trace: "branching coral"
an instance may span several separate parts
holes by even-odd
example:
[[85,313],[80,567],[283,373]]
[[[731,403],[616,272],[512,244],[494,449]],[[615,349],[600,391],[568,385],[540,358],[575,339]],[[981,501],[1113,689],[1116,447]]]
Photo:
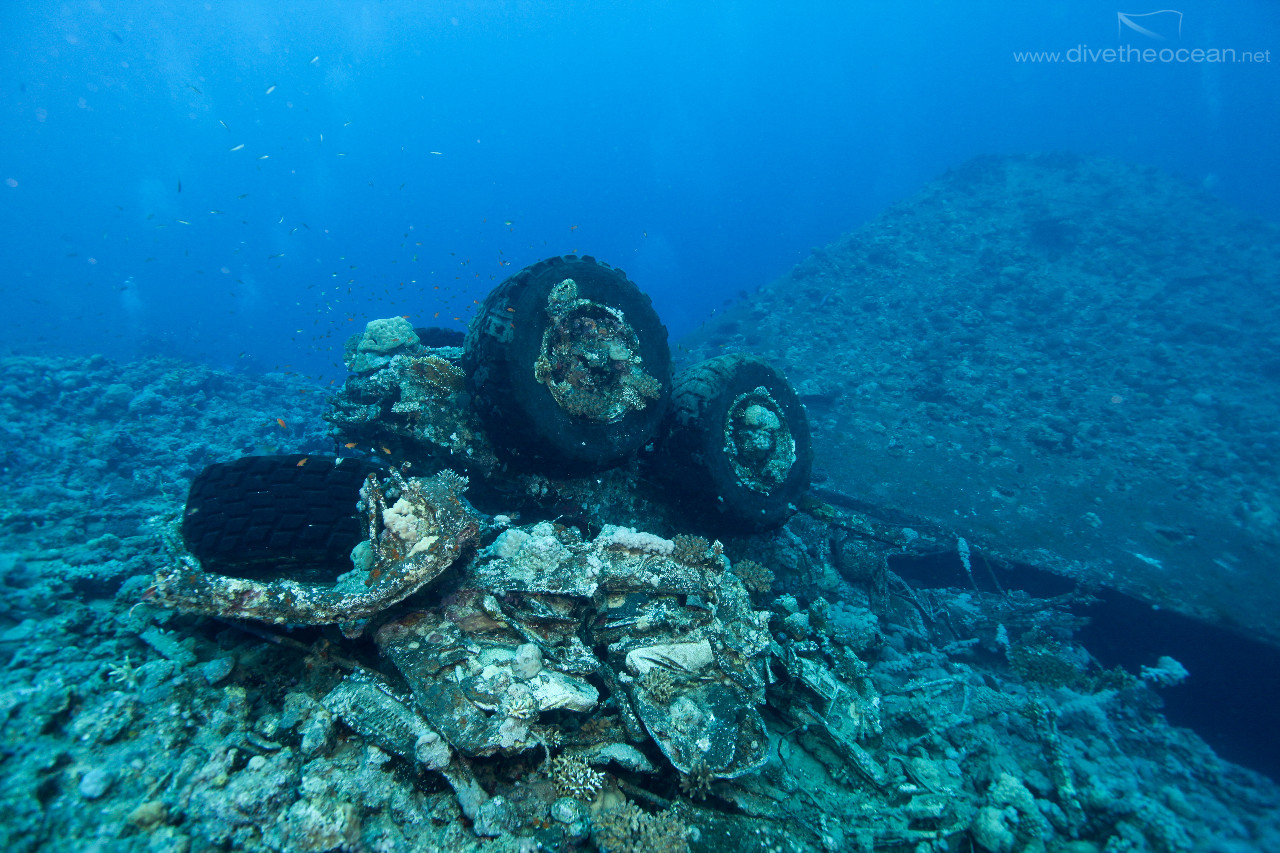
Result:
[[641,678],[641,685],[652,702],[661,705],[668,705],[677,695],[679,682],[671,671],[659,666],[653,666],[644,672]]
[[672,557],[680,562],[692,565],[710,565],[715,559],[718,552],[705,537],[681,534],[673,537],[674,546],[672,552]]
[[756,593],[766,593],[771,590],[774,580],[774,573],[765,566],[752,560],[740,560],[733,566],[732,571],[742,582],[747,589]]
[[571,755],[561,754],[550,760],[548,768],[548,774],[554,788],[559,795],[589,802],[594,799],[603,786],[605,778],[604,774],[591,768],[582,758]]
[[681,775],[679,782],[681,790],[686,796],[693,800],[703,800],[710,792],[710,787],[713,777],[706,764],[699,760],[692,765],[688,773]]

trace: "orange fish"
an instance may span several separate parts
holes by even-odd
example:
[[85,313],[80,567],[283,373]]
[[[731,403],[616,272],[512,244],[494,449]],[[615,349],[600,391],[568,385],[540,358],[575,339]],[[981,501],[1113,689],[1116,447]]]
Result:
[[353,441],[344,444],[344,448],[351,449],[356,447],[358,443]]
[[301,467],[308,462],[309,457],[303,457],[296,463],[296,467]]
[[385,446],[380,446],[380,448],[385,454],[389,455],[393,452],[390,449]]
[[287,425],[285,421],[281,418],[276,418],[276,421],[281,428],[287,430]]

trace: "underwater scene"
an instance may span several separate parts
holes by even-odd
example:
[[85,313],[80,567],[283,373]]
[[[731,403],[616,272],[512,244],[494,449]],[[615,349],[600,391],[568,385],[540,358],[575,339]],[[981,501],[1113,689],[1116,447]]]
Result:
[[524,0],[161,3],[150,0],[9,1],[0,8],[0,295],[0,849],[7,851],[358,853],[413,851],[1091,853],[1280,851],[1280,53],[1280,6],[1241,0],[1152,8],[1093,3],[631,2]]

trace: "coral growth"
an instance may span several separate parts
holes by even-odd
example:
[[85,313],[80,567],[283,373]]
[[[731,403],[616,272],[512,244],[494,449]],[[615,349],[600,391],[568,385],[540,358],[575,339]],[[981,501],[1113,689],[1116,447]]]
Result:
[[574,755],[562,754],[550,759],[547,771],[553,786],[559,795],[589,802],[595,798],[603,786],[605,779],[604,774],[591,768],[583,759]]
[[672,556],[675,560],[692,565],[706,564],[710,565],[718,555],[718,546],[714,550],[711,543],[704,537],[684,534],[678,534],[672,538],[673,545]]
[[762,564],[753,560],[740,560],[733,565],[732,570],[739,578],[745,587],[752,592],[761,594],[769,592],[772,588],[775,577],[773,572]]
[[548,296],[547,313],[551,321],[544,334],[540,353],[533,366],[536,380],[545,385],[558,404],[571,415],[600,423],[613,423],[633,411],[640,411],[662,397],[662,382],[645,372],[638,337],[622,312],[615,308],[578,298],[578,287],[572,279],[566,279],[553,288]]
[[678,693],[679,682],[670,670],[657,666],[652,666],[641,675],[641,685],[652,702],[662,705],[669,705]]
[[592,829],[592,839],[603,853],[688,853],[690,827],[670,810],[651,815],[630,802],[618,807],[603,812],[594,819]]
[[681,791],[692,800],[703,800],[710,792],[713,777],[705,763],[696,760],[687,773],[681,774],[679,782]]

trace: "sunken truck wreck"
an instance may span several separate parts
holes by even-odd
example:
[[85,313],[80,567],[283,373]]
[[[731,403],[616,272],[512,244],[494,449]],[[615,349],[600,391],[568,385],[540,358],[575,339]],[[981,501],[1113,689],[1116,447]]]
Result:
[[[589,257],[546,260],[513,276],[490,294],[461,347],[397,318],[374,321],[346,346],[350,376],[326,415],[348,453],[336,456],[253,457],[208,467],[193,485],[182,519],[171,524],[164,539],[173,559],[150,590],[155,603],[185,612],[288,626],[338,625],[347,637],[371,636],[390,668],[353,670],[322,699],[326,709],[372,743],[446,777],[479,835],[513,831],[520,822],[476,781],[469,760],[535,751],[549,762],[558,792],[589,802],[607,777],[594,768],[612,763],[635,773],[653,773],[659,756],[676,772],[687,795],[703,797],[716,780],[737,778],[760,768],[768,760],[770,737],[759,710],[771,679],[769,612],[756,609],[719,542],[686,532],[665,536],[608,521],[648,522],[666,532],[686,513],[711,531],[769,531],[791,516],[808,485],[812,453],[804,410],[787,380],[760,359],[723,356],[672,378],[665,331],[646,297],[620,272]],[[521,513],[541,519],[518,526]],[[375,462],[378,451],[396,464]]]

